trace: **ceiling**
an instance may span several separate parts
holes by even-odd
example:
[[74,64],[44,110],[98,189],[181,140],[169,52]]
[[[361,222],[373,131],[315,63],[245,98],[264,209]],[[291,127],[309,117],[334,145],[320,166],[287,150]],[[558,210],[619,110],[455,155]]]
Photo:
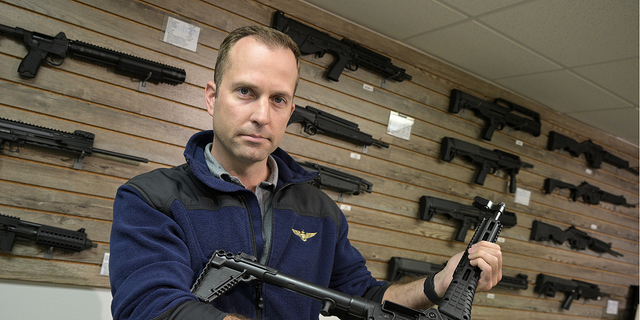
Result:
[[637,146],[639,142],[639,54],[638,0],[586,0],[582,1],[516,0],[306,0],[306,2],[388,37],[396,40],[490,82],[542,104]]

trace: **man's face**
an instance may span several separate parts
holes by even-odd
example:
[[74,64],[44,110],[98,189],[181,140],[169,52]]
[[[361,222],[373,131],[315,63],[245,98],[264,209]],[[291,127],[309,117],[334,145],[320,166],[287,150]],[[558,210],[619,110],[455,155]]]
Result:
[[279,49],[273,50],[258,42],[252,37],[247,37],[238,41],[231,50],[229,58],[230,64],[224,74],[219,89],[210,81],[207,85],[205,95],[208,112],[213,116],[214,139],[212,153],[225,169],[238,168],[263,161],[278,147],[284,135],[288,120],[294,109],[293,98],[298,75],[297,64],[293,53],[287,49]]

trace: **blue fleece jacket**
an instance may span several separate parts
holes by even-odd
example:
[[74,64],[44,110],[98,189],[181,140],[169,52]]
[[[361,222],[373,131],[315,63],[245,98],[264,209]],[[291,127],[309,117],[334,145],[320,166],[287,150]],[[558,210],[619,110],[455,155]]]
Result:
[[[238,313],[252,318],[273,319],[317,319],[321,306],[320,302],[272,285],[242,282],[209,305],[199,301],[189,290],[214,251],[219,250],[234,253],[244,252],[259,257],[263,250],[262,220],[258,201],[254,193],[237,185],[215,178],[209,172],[204,157],[204,146],[213,140],[213,132],[205,131],[192,136],[185,150],[186,164],[169,169],[160,169],[135,177],[118,189],[114,205],[113,223],[110,242],[110,278],[113,297],[112,312],[114,319],[178,319],[206,315],[213,319],[221,318],[227,313]],[[345,216],[327,195],[306,183],[314,175],[301,168],[288,154],[278,148],[272,155],[277,162],[279,174],[273,205],[273,226],[271,251],[265,264],[286,274],[351,295],[361,296],[384,283],[375,280],[365,266],[365,260],[347,239],[348,227]],[[294,230],[317,234],[305,240],[295,234]]]

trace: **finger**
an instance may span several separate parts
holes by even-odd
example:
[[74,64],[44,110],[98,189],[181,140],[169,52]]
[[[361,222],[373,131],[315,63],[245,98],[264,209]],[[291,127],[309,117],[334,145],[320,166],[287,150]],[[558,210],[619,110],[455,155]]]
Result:
[[481,272],[480,277],[478,282],[477,291],[487,291],[491,289],[497,282],[494,283],[493,273],[492,267],[485,261],[481,259],[477,259],[473,261],[472,260],[471,265],[479,267],[482,271]]

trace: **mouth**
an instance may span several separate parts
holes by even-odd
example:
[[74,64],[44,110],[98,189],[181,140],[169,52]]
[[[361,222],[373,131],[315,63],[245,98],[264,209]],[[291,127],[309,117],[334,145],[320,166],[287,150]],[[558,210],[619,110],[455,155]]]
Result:
[[258,143],[263,143],[267,141],[269,141],[269,139],[260,135],[252,134],[243,134],[242,137],[251,142]]

